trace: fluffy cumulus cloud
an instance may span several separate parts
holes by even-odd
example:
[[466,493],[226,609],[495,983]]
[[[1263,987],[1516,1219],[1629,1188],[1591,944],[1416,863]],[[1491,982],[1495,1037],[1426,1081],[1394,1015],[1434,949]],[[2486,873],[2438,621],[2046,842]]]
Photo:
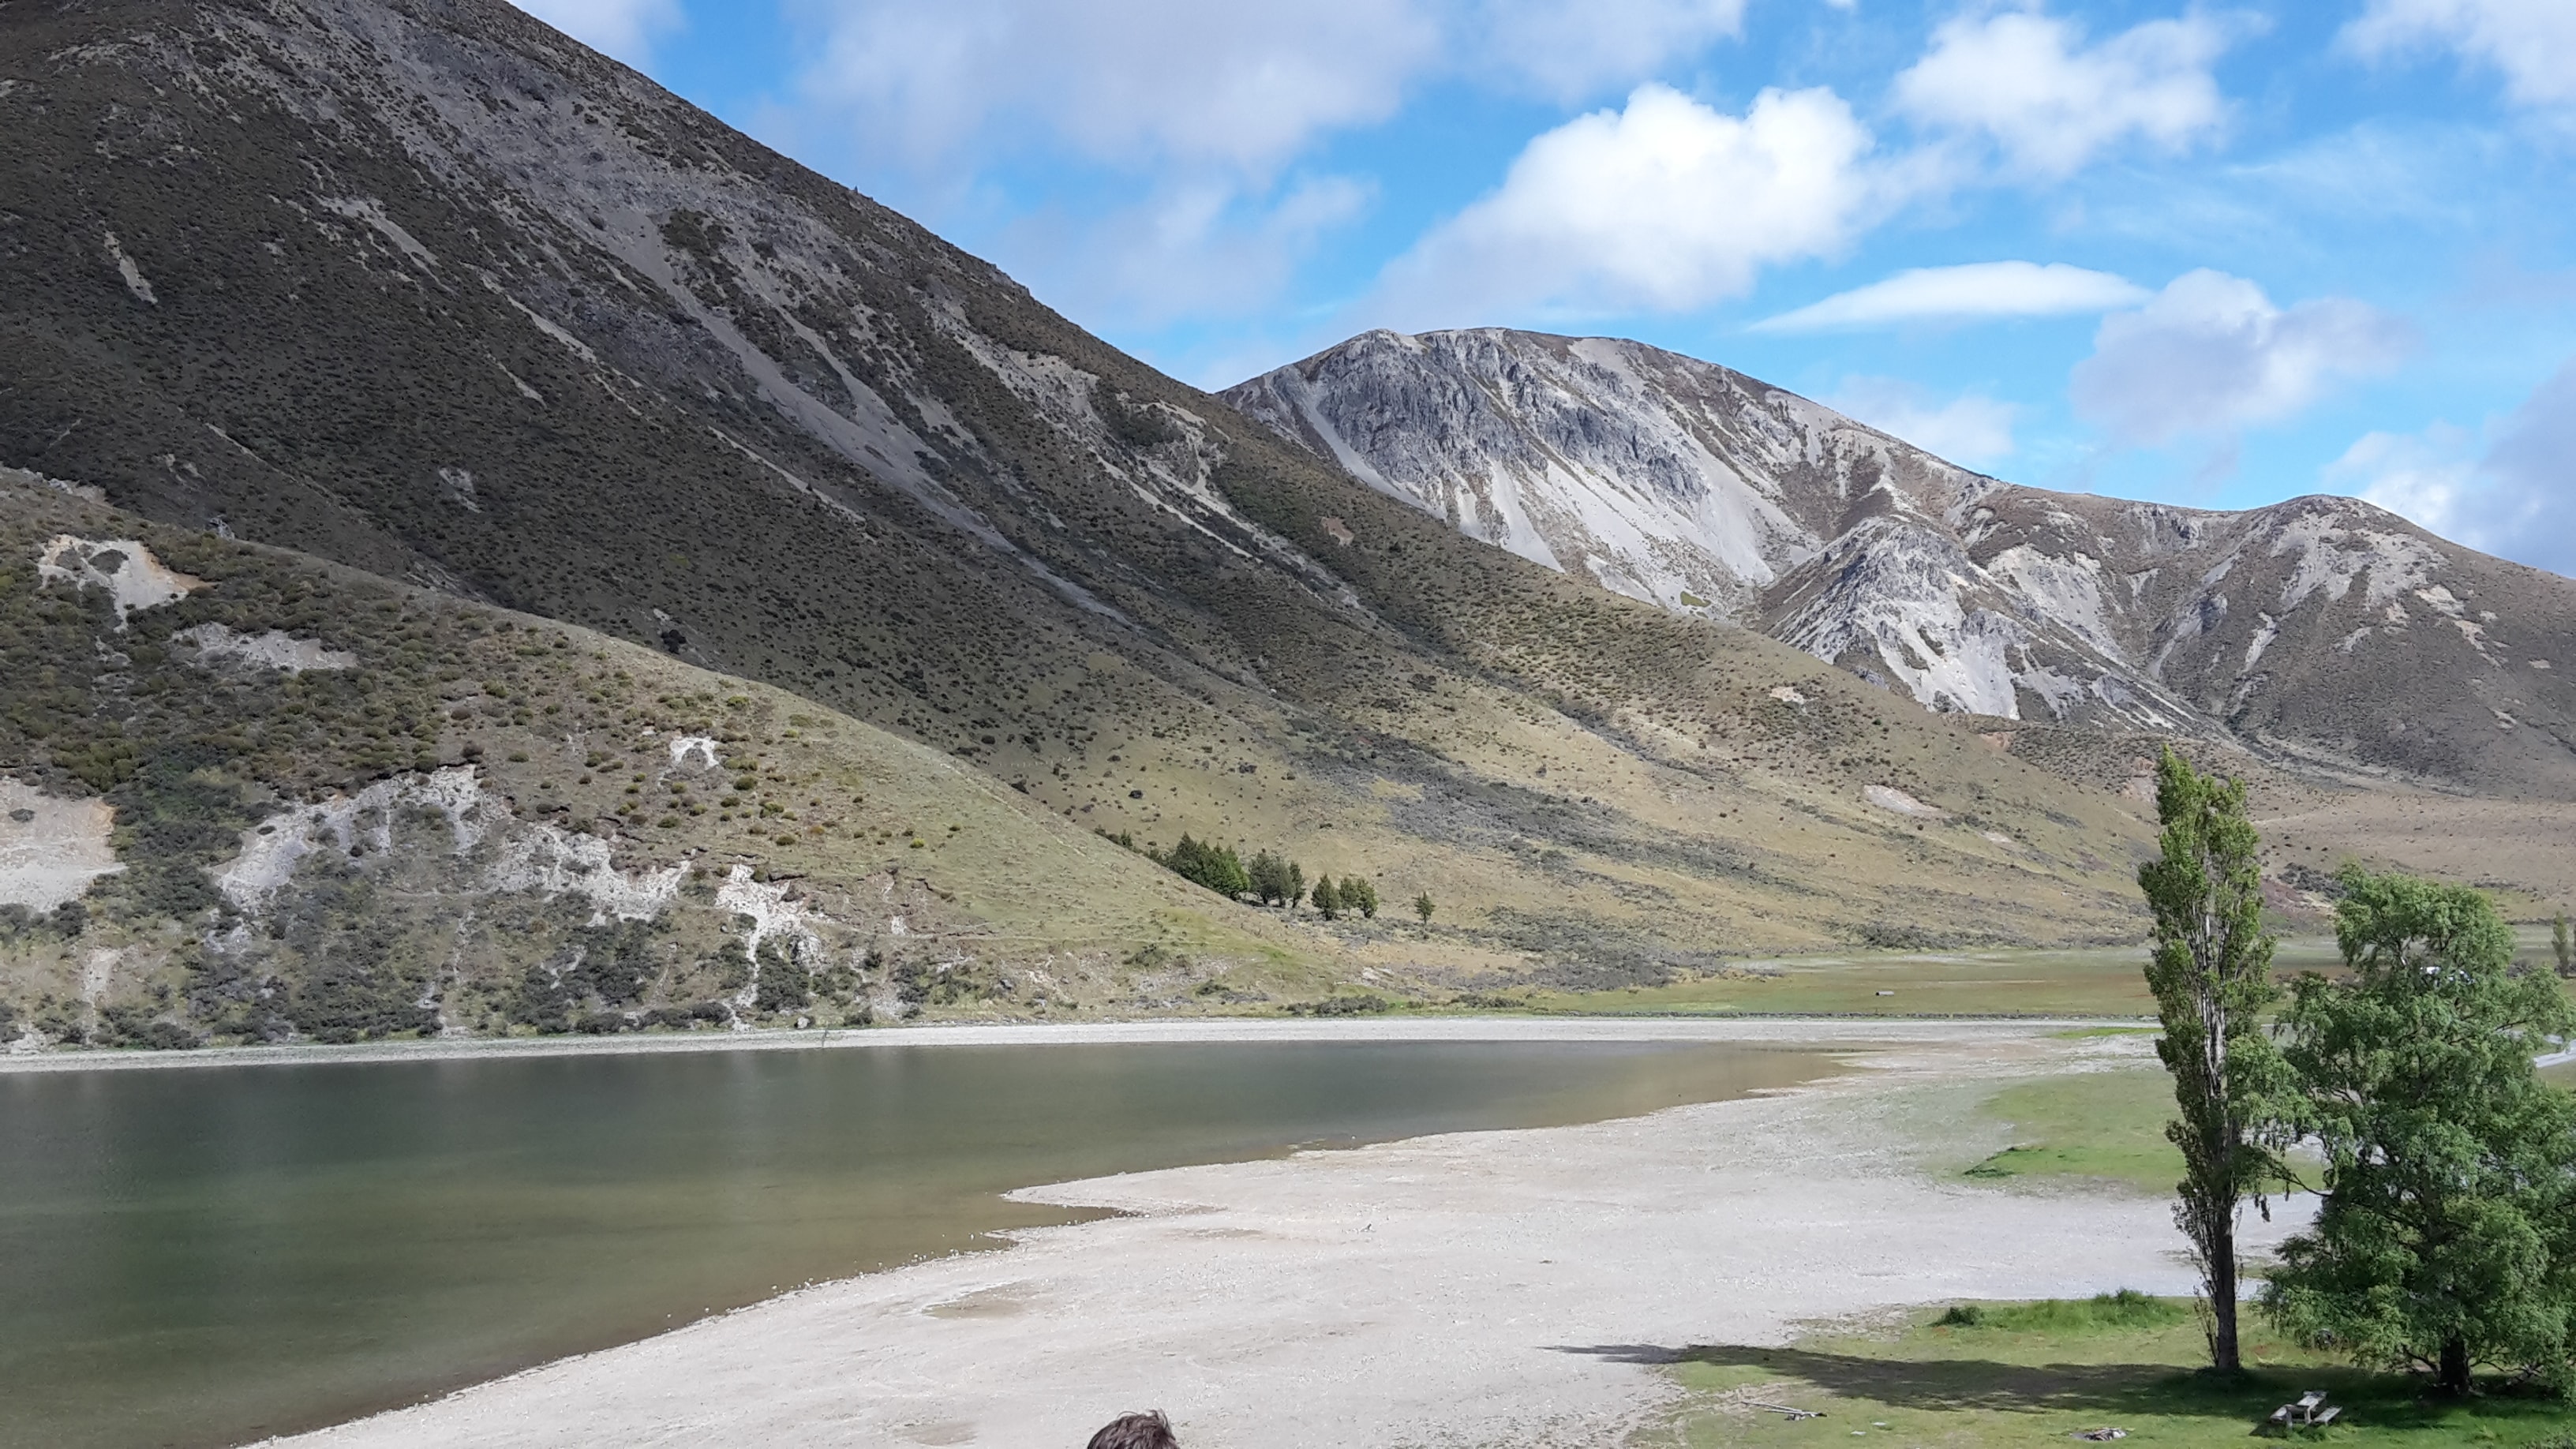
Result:
[[1872,137],[1830,90],[1764,91],[1742,116],[1724,113],[1660,84],[1635,90],[1624,107],[1581,116],[1534,139],[1515,160],[1499,188],[1435,229],[1387,270],[1379,310],[1407,326],[1475,324],[1511,315],[1690,310],[1745,291],[1764,265],[1833,253],[1843,247],[1879,204],[1881,185],[1867,163]]
[[1897,77],[1893,96],[1901,109],[1925,125],[1991,139],[2015,169],[2040,177],[2065,177],[2113,145],[2135,140],[2169,152],[2181,151],[2222,129],[2228,112],[2210,69],[2231,39],[2228,25],[2202,15],[2149,22],[2087,47],[2079,24],[2030,9],[1961,15],[1939,26],[1928,54]]
[[2277,308],[2255,283],[2205,268],[2179,277],[2139,309],[2107,316],[2096,333],[2094,352],[2074,369],[2071,395],[2078,413],[2129,442],[2155,444],[2192,434],[2229,434],[2248,425],[2285,419],[2319,398],[2339,379],[2385,372],[2411,347],[2412,333],[2404,323],[2357,300],[2330,297]]
[[597,50],[632,65],[643,66],[649,61],[652,42],[681,28],[683,19],[679,0],[514,0],[518,7]]
[[2576,5],[2566,0],[2372,0],[2366,11],[2343,31],[2343,44],[2368,57],[2382,57],[2430,45],[2451,48],[2464,58],[2502,73],[2510,98],[2526,106],[2576,110]]
[[1942,401],[1920,385],[1894,378],[1855,376],[1847,379],[1826,404],[1861,422],[1952,461],[1970,466],[1985,467],[2009,457],[2016,449],[2012,429],[2018,410],[2013,404],[1974,393]]
[[2496,427],[2482,456],[2466,430],[2439,424],[2419,435],[2372,433],[2364,436],[2323,473],[2328,486],[2362,495],[2462,544],[2576,577],[2576,359],[2569,360]]
[[1448,75],[1563,102],[1624,86],[1741,29],[1744,0],[1310,0],[1294,5],[1205,4],[1203,0],[1108,0],[1077,6],[1042,0],[809,0],[799,11],[813,31],[816,55],[801,77],[796,125],[832,127],[882,158],[933,166],[974,145],[1068,147],[1090,160],[1139,167],[1169,160],[1210,162],[1256,170],[1279,165],[1324,134],[1390,119],[1418,81]]
[[2140,304],[2152,295],[2118,275],[2056,263],[2043,265],[2024,261],[2004,261],[1906,270],[1891,277],[1755,323],[1748,331],[1788,333],[1876,327],[1920,321],[1955,321],[2093,313]]

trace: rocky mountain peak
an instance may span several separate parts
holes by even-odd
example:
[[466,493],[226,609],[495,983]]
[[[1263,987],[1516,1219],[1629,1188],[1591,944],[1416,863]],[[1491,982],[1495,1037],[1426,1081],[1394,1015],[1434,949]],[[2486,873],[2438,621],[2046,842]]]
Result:
[[1366,483],[1513,553],[1668,609],[1752,627],[1938,711],[2226,737],[2339,769],[2576,790],[2561,660],[2576,642],[2576,583],[2463,549],[2361,500],[2315,495],[2235,513],[2029,489],[1959,467],[1802,397],[1724,367],[1636,343],[1485,328],[1408,336],[1375,331],[1226,390],[1238,410]]

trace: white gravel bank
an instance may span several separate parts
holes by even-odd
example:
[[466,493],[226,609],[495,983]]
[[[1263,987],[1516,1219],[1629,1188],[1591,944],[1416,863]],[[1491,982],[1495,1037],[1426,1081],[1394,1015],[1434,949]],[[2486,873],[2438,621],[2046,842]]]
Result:
[[[1955,1297],[2065,1296],[2128,1286],[2178,1293],[2190,1285],[2165,1203],[2123,1195],[1997,1190],[1929,1174],[1918,1164],[1927,1134],[1971,1146],[1985,1129],[1952,1121],[1969,1082],[2138,1049],[2136,1042],[2055,1042],[2035,1028],[1905,1023],[1682,1023],[1767,1040],[1904,1041],[1858,1077],[1783,1096],[1675,1109],[1643,1118],[1566,1128],[1453,1135],[1276,1160],[1161,1171],[1027,1191],[1032,1200],[1115,1208],[1132,1216],[1026,1234],[1018,1246],[825,1285],[633,1345],[560,1362],[438,1401],[288,1441],[300,1446],[821,1446],[935,1444],[1079,1446],[1092,1428],[1127,1407],[1165,1407],[1189,1449],[1292,1449],[1373,1444],[1602,1446],[1660,1406],[1668,1390],[1647,1364],[1661,1351],[1696,1343],[1782,1341],[1803,1320]],[[1541,1022],[1548,1035],[1596,1024]]]

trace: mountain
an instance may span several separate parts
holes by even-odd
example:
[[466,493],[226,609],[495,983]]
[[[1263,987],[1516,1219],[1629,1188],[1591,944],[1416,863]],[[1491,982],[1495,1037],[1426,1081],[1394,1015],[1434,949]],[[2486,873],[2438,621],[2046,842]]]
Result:
[[[1168,846],[1185,833],[1376,880],[1384,899],[1437,903],[1428,928],[1341,927],[1273,949],[1351,979],[1631,981],[1757,951],[1870,941],[2075,941],[2127,938],[2140,927],[2128,866],[2146,838],[2134,802],[2032,764],[1762,635],[1636,603],[1473,541],[1085,334],[986,263],[745,137],[498,0],[99,0],[0,7],[0,461],[98,491],[105,504],[168,528],[292,549],[385,580],[627,641],[699,670],[769,685],[975,770],[1074,828]],[[31,738],[17,778],[68,799],[97,793]],[[1212,903],[1238,942],[1269,939],[1254,907]],[[269,782],[297,802],[356,782]],[[0,720],[25,686],[0,679]]]
[[1626,341],[1480,329],[1409,336],[1375,331],[1227,390],[1226,400],[1279,435],[1379,491],[1517,554],[1678,613],[1738,622],[1942,712],[2228,739],[2327,771],[2576,800],[2576,582],[2470,551],[2359,500],[2311,496],[2244,512],[2216,512],[2025,488],[1962,469],[1818,404],[1723,367]]

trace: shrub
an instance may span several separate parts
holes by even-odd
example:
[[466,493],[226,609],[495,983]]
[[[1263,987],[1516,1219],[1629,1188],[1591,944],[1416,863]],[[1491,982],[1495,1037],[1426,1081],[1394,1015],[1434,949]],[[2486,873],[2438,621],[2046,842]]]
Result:
[[753,1009],[763,1012],[783,1012],[806,1007],[812,999],[812,975],[792,946],[765,940],[758,949],[759,979]]
[[1290,1015],[1322,1017],[1336,1017],[1383,1013],[1392,1009],[1392,1003],[1385,997],[1373,994],[1331,996],[1315,1002],[1290,1003],[1286,1009]]
[[1255,888],[1252,880],[1233,848],[1198,841],[1185,833],[1179,842],[1167,852],[1152,857],[1174,873],[1230,899],[1250,892]]

